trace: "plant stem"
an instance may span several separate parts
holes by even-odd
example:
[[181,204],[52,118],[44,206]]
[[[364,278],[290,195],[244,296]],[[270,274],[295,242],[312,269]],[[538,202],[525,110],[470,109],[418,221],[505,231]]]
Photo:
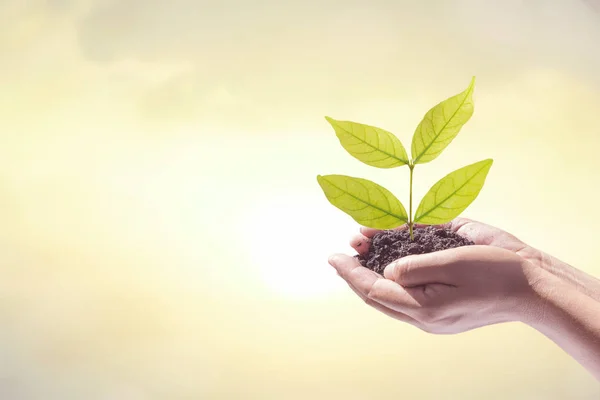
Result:
[[414,165],[411,161],[411,163],[409,163],[410,175],[410,180],[409,201],[409,220],[408,224],[410,237],[411,240],[414,240],[413,229],[412,211],[413,199],[413,175]]

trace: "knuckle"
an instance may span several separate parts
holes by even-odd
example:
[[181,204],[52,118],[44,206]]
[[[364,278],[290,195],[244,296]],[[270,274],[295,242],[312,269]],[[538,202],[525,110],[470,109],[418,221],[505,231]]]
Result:
[[381,294],[377,287],[377,283],[368,290],[365,297],[366,301],[368,301],[373,302],[381,299]]
[[371,306],[373,306],[376,302],[372,299],[367,296],[365,297],[363,297],[363,301],[366,305]]

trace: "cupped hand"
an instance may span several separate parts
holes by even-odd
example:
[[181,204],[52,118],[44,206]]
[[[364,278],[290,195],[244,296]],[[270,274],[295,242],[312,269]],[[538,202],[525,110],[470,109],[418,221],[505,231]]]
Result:
[[[332,256],[329,262],[363,301],[385,314],[413,325],[427,332],[442,334],[459,333],[482,326],[511,321],[522,321],[548,337],[600,379],[600,324],[597,317],[600,313],[600,280],[524,243],[511,234],[485,224],[465,219],[458,219],[445,226],[453,231],[471,240],[476,244],[426,254],[406,256],[393,262],[385,268],[382,275],[362,266],[357,258],[342,254]],[[360,254],[367,252],[376,230],[361,228],[361,234],[353,238],[351,244]]]
[[[458,218],[442,226],[472,241],[477,245],[492,246],[510,251],[569,284],[581,292],[600,302],[600,280],[581,271],[547,253],[528,245],[513,235],[498,228],[479,222],[464,218]],[[353,237],[350,244],[360,255],[368,251],[371,239],[379,230],[362,227],[359,234]],[[397,229],[407,229],[405,224]]]
[[[464,218],[458,218],[448,223],[440,226],[448,229],[455,233],[472,241],[477,245],[483,245],[496,247],[508,250],[530,260],[537,260],[539,257],[538,251],[529,246],[513,235],[498,228],[479,222]],[[354,236],[349,244],[360,254],[364,254],[368,251],[371,239],[379,230],[365,227],[360,227],[360,234]],[[407,229],[406,224],[396,229],[402,230]],[[422,226],[417,224],[417,227]]]
[[[330,258],[330,263],[363,301],[387,315],[411,324],[427,332],[445,334],[457,333],[496,323],[527,319],[536,307],[537,299],[533,287],[536,283],[538,267],[522,255],[532,250],[517,238],[497,228],[465,219],[460,219],[447,224],[448,228],[473,241],[475,245],[440,251],[428,254],[407,256],[387,266],[383,276],[361,266],[356,258],[345,255],[335,255]],[[371,237],[378,231],[363,227],[360,234],[350,242],[359,253],[367,252]]]

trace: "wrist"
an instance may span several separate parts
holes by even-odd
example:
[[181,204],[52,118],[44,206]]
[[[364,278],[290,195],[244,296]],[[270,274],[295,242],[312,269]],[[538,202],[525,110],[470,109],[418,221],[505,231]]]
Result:
[[[600,280],[582,271],[575,268],[567,263],[539,250],[530,247],[520,255],[526,259],[560,280],[571,288],[588,296],[597,301],[600,301]],[[556,284],[561,282],[553,282]]]
[[553,297],[560,279],[540,266],[525,260],[523,267],[523,272],[528,284],[526,291],[523,296],[522,302],[522,306],[516,310],[518,314],[516,319],[532,327],[539,327],[546,323],[551,312],[552,302]]

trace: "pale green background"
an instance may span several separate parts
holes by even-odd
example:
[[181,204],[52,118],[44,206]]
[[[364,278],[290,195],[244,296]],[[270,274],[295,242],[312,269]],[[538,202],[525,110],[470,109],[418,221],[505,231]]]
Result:
[[593,12],[592,1],[380,1],[6,0],[0,1],[0,259],[0,397],[7,400],[278,399],[598,399],[600,387],[582,368],[540,334],[517,324],[494,326],[456,336],[432,336],[388,318],[363,305],[325,263],[329,252],[350,250],[346,243],[357,227],[350,218],[328,204],[315,179],[317,174],[339,173],[368,178],[385,185],[407,203],[407,169],[379,170],[362,164],[344,152],[323,116],[369,123],[396,132],[408,149],[414,128],[431,105],[464,89],[476,74],[475,115],[440,158],[415,170],[415,195],[419,199],[434,182],[453,169],[489,157],[495,160],[482,193],[463,215],[497,225],[589,273],[600,275],[598,185],[600,130],[600,14]]

